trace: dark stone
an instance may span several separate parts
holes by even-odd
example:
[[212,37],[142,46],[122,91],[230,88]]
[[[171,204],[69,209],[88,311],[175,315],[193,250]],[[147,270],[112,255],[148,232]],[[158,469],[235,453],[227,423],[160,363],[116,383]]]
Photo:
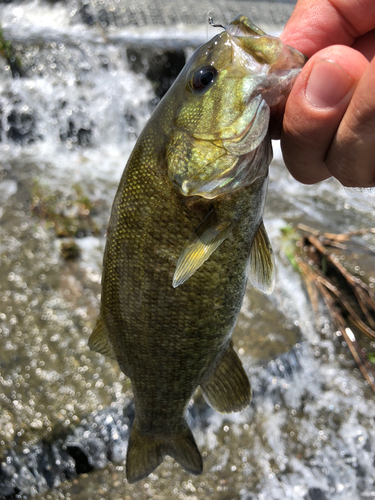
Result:
[[77,128],[73,121],[69,121],[68,124],[67,130],[61,133],[60,132],[60,137],[61,141],[66,142],[64,141],[71,140],[74,145],[78,145],[84,147],[89,146],[91,143],[92,129],[88,126],[82,125],[81,127]]
[[100,23],[101,27],[105,28],[110,26],[114,26],[116,25],[115,18],[112,12],[108,12],[105,8],[102,8],[98,11],[97,16],[98,22]]
[[7,119],[9,127],[7,134],[8,138],[19,144],[23,145],[31,143],[35,141],[34,128],[35,130],[35,118],[33,113],[29,111],[20,111],[16,109],[13,109],[8,116]]
[[184,66],[186,61],[185,52],[181,49],[176,49],[164,50],[158,49],[154,50],[150,49],[138,49],[133,47],[127,49],[127,57],[131,70],[137,73],[145,73],[146,77],[153,83],[156,95],[159,100],[165,95]]
[[89,26],[91,26],[95,24],[95,16],[93,15],[91,5],[88,3],[82,3],[81,7],[79,8],[78,13],[83,23]]
[[80,447],[76,446],[70,446],[66,448],[70,456],[75,460],[77,474],[82,474],[90,472],[95,469],[90,464],[87,456]]
[[325,492],[319,488],[310,488],[306,497],[305,496],[305,500],[328,500],[328,497],[327,497]]
[[184,66],[186,61],[184,51],[180,49],[172,49],[161,53],[160,55],[158,52],[149,64],[149,68],[145,75],[151,81],[156,83],[155,94],[161,99],[166,93]]

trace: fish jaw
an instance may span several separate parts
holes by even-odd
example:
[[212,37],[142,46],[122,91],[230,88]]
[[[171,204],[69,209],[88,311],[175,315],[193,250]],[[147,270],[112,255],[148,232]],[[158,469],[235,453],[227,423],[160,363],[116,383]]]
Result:
[[250,72],[253,67],[253,58],[261,64],[267,64],[269,68],[267,75],[268,84],[261,93],[266,99],[267,105],[272,106],[277,104],[289,93],[292,86],[301,69],[307,61],[307,57],[297,50],[290,46],[285,44],[278,38],[267,34],[255,25],[245,15],[240,15],[232,21],[226,30],[228,34],[233,35],[233,41],[241,46],[250,57],[247,64]]
[[272,147],[268,133],[265,138],[257,148],[244,155],[237,157],[231,156],[236,159],[234,168],[229,168],[225,171],[221,168],[220,175],[210,178],[204,179],[205,172],[204,168],[200,173],[200,176],[183,181],[181,188],[182,193],[186,196],[200,196],[206,199],[214,199],[221,195],[228,195],[240,189],[244,189],[252,184],[258,179],[262,177],[267,177],[270,163],[272,159]]
[[[269,139],[266,139],[270,118],[270,107],[286,99],[294,82],[306,60],[305,56],[291,47],[284,45],[280,39],[267,35],[244,16],[239,16],[230,24],[226,30],[217,36],[203,48],[205,68],[217,65],[217,76],[211,87],[200,95],[197,91],[191,100],[187,99],[186,110],[183,103],[175,120],[176,130],[183,131],[191,138],[186,142],[183,154],[167,147],[168,167],[168,176],[179,192],[185,196],[199,196],[209,199],[246,187],[262,175],[267,175],[264,166],[260,169],[259,155],[256,151],[265,139],[268,147]],[[186,72],[186,88],[190,85],[195,66],[193,59]],[[196,55],[198,69],[202,67],[202,56]],[[199,114],[202,119],[194,121],[194,117]],[[205,154],[208,148],[213,152],[208,155]],[[267,160],[271,159],[271,154],[267,153]],[[187,118],[193,117],[192,124]]]

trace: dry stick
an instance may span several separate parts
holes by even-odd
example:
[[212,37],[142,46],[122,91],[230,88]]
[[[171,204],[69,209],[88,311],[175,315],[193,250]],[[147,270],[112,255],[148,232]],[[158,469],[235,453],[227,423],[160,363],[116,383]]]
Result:
[[318,275],[317,280],[320,282],[334,294],[340,301],[349,314],[353,323],[367,336],[372,340],[375,340],[375,331],[366,325],[357,314],[350,304],[339,291],[332,283],[329,279],[321,274],[320,270],[316,270]]
[[[302,257],[296,257],[296,260],[301,270],[309,280],[313,281],[321,294],[333,320],[343,336],[351,352],[361,371],[374,393],[375,393],[375,385],[371,375],[375,380],[375,371],[366,359],[356,341],[352,341],[346,330],[344,319],[337,309],[334,301],[329,292],[329,289],[318,279],[322,277],[314,270],[310,266]],[[333,288],[336,288],[331,284],[329,285]],[[351,332],[352,336],[355,338],[353,333]]]
[[306,232],[308,232],[316,236],[322,236],[330,240],[343,241],[347,241],[353,236],[364,234],[373,233],[375,234],[375,228],[366,228],[346,233],[322,233],[319,231],[304,224],[301,223],[296,226],[300,229]]
[[356,290],[361,293],[365,290],[371,298],[371,303],[370,301],[371,308],[375,310],[375,295],[373,291],[368,287],[368,285],[358,278],[354,277],[351,273],[346,270],[344,266],[341,264],[329,254],[327,253],[327,257],[330,261],[339,271],[345,278],[350,285]]
[[[345,267],[340,264],[338,260],[333,257],[321,243],[318,239],[313,236],[307,236],[307,240],[329,259],[332,264],[333,264],[349,283],[352,286],[357,290],[365,290],[371,298],[371,308],[375,310],[375,294],[368,285],[358,278],[355,277],[345,269]],[[367,232],[375,232],[375,228],[370,230],[367,230]]]
[[[369,314],[367,308],[361,305],[367,303],[369,308],[375,310],[375,294],[368,285],[360,280],[360,285],[356,287],[357,283],[356,278],[345,270],[339,263],[334,260],[323,246],[319,243],[317,248],[322,251],[339,270],[348,280],[347,273],[350,277],[350,282],[354,284],[354,293],[355,293],[359,304],[367,319],[371,325],[371,327],[375,329],[375,322]],[[304,224],[298,224],[297,227],[306,232],[308,232],[317,237],[323,236],[327,240],[328,240],[326,244],[332,246],[345,250],[346,246],[336,242],[340,241],[348,241],[352,236],[373,233],[375,234],[375,228],[366,228],[346,233],[337,234],[333,233],[320,233],[319,231]],[[314,237],[306,237],[315,247],[317,241]],[[369,298],[361,293],[361,287],[368,293]]]
[[302,223],[299,223],[297,226],[297,228],[302,230],[306,232],[308,232],[317,236],[320,236],[321,234],[319,231],[306,225]]
[[334,301],[326,288],[317,280],[316,285],[321,293],[328,309],[335,323],[345,340],[354,358],[358,365],[360,370],[370,386],[373,392],[375,393],[375,385],[374,381],[375,377],[375,371],[369,364],[362,352],[355,339],[353,332],[349,329],[354,340],[351,339],[346,330],[345,323],[343,317],[340,315],[335,306]]
[[[371,309],[375,311],[375,295],[368,286],[358,278],[356,278],[349,272],[345,268],[342,264],[329,253],[319,240],[312,236],[307,237],[308,241],[330,261],[353,289],[359,304],[367,319],[372,327],[375,328],[375,323],[371,316],[367,306]],[[364,291],[368,292],[368,296],[366,295]]]
[[324,238],[324,244],[328,246],[337,248],[341,250],[345,250],[347,249],[347,245],[345,245],[334,240],[328,239],[329,238]]
[[349,240],[352,236],[361,235],[370,233],[374,233],[375,235],[375,228],[365,228],[363,229],[354,231],[346,233],[337,234],[333,233],[323,233],[323,236],[328,239],[336,240],[341,241],[345,241]]
[[363,291],[364,290],[354,288],[354,292],[358,303],[366,317],[366,318],[372,329],[375,329],[375,321],[370,314],[368,309],[366,306],[366,302],[370,309],[371,309],[375,310],[375,305],[371,300],[371,298],[366,295]]

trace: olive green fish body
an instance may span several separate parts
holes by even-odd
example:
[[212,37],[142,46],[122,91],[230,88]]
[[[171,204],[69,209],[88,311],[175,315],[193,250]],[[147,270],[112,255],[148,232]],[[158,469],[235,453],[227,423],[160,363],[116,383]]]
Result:
[[191,209],[182,203],[181,196],[167,180],[163,165],[158,164],[158,146],[149,141],[142,149],[142,155],[131,158],[114,205],[108,236],[103,277],[102,316],[105,320],[109,338],[123,370],[131,379],[135,395],[137,419],[140,427],[153,432],[164,432],[168,430],[174,432],[180,421],[187,403],[204,377],[208,375],[214,362],[228,345],[229,338],[240,309],[247,279],[245,271],[253,238],[262,220],[266,180],[262,179],[245,190],[235,193],[224,202],[218,202],[217,214],[233,219],[234,212],[238,221],[231,234],[202,267],[182,287],[172,288],[172,281],[178,258],[188,238],[215,204],[197,200]]
[[[135,420],[129,441],[127,459],[127,477],[131,483],[146,476],[160,464],[166,454],[172,455],[188,472],[199,474],[202,470],[202,460],[185,418],[186,408],[198,385],[210,404],[219,411],[238,411],[249,404],[251,393],[249,382],[230,339],[241,306],[249,271],[251,281],[266,292],[272,288],[272,253],[262,220],[271,152],[270,140],[267,133],[270,106],[288,91],[303,62],[302,56],[272,37],[264,43],[262,32],[243,17],[234,20],[227,30],[199,49],[186,66],[149,121],[137,142],[124,173],[113,205],[106,245],[102,286],[101,314],[89,343],[91,348],[117,359],[122,370],[131,380],[135,404]],[[270,70],[279,64],[286,81],[280,86]],[[271,42],[276,44],[277,57],[268,49]],[[280,65],[280,56],[290,63]]]

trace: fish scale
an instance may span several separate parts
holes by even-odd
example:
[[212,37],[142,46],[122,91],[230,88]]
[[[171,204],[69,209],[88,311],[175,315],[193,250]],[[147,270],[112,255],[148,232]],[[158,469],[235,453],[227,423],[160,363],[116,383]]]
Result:
[[[199,385],[206,399],[216,410],[224,412],[239,411],[249,404],[251,396],[250,384],[230,339],[242,302],[248,278],[267,294],[273,286],[273,267],[272,252],[262,220],[268,180],[268,168],[272,155],[268,134],[269,108],[287,94],[305,59],[302,55],[276,38],[265,35],[244,16],[239,16],[220,34],[196,51],[154,112],[139,138],[123,174],[112,209],[104,258],[100,317],[89,341],[90,348],[117,359],[122,370],[131,380],[134,395],[135,419],[129,440],[126,467],[128,482],[134,482],[145,477],[159,465],[166,454],[171,455],[191,474],[200,474],[204,465],[185,417],[186,407]],[[288,64],[275,70],[280,55]],[[281,71],[282,78],[277,79],[277,71]]]

